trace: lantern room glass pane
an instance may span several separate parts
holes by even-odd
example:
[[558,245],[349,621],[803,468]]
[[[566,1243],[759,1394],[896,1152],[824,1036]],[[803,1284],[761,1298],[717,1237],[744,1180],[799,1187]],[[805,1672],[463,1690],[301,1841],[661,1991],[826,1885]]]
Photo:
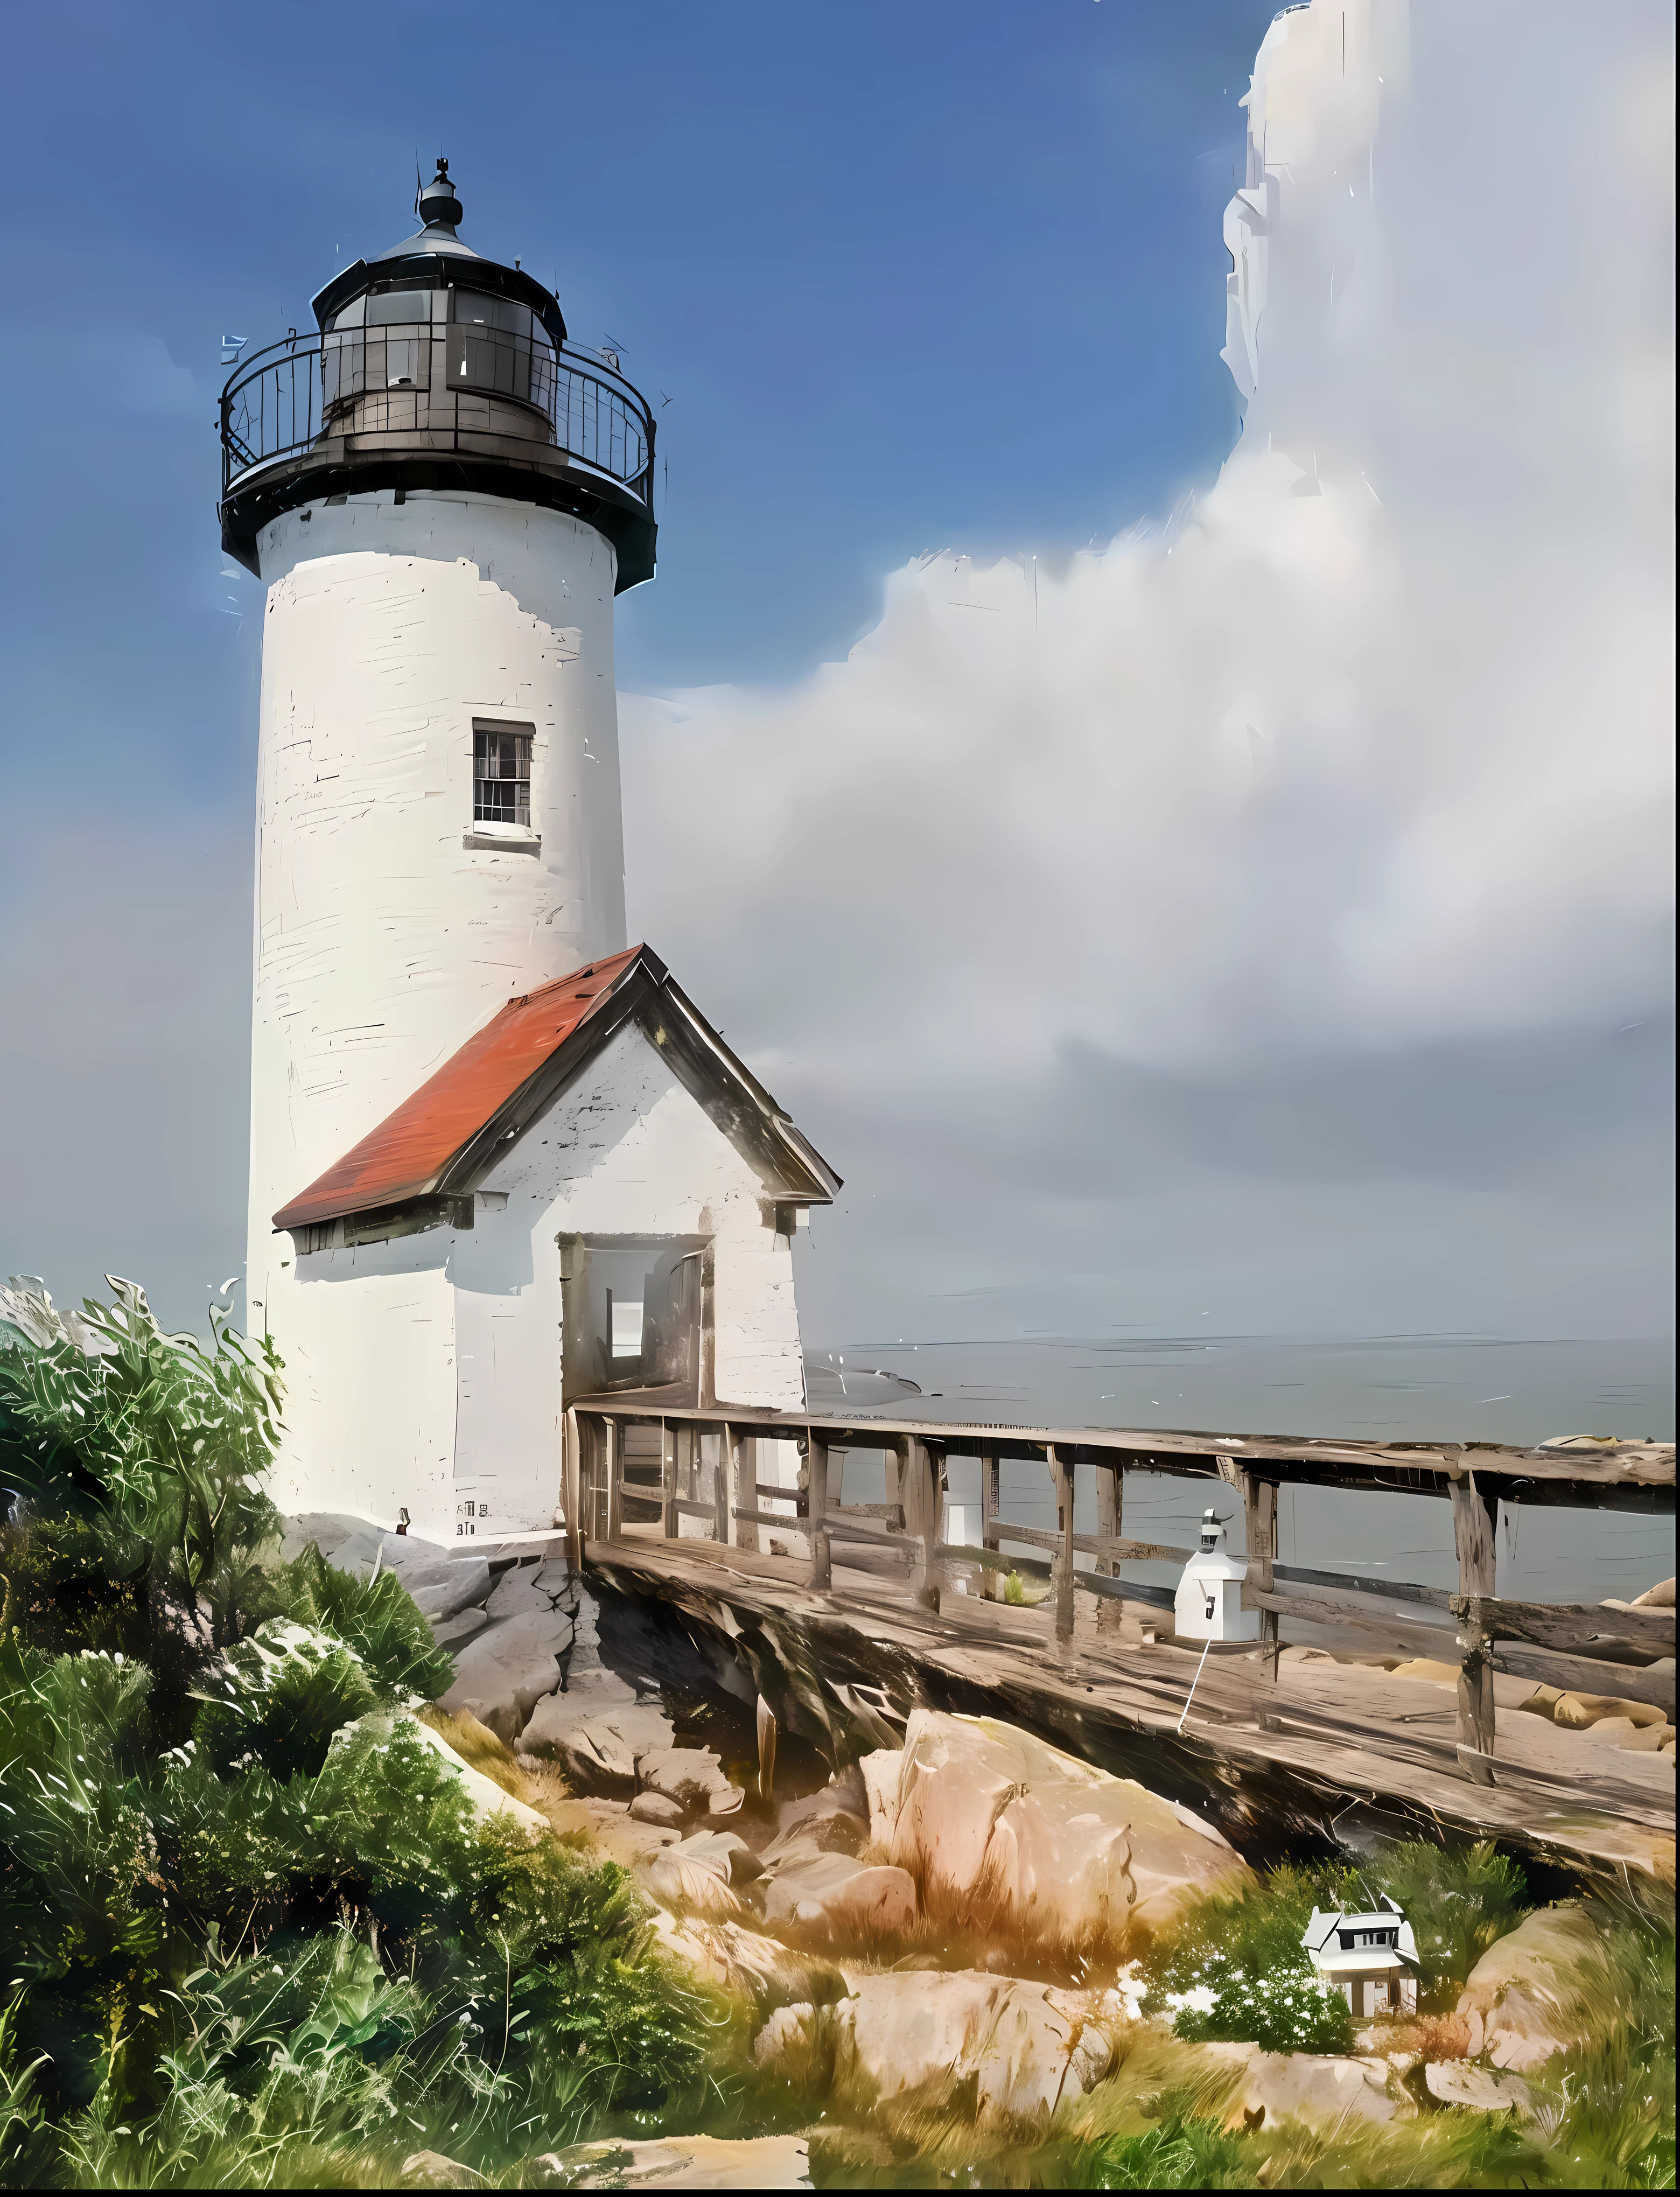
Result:
[[368,297],[366,302],[366,320],[368,326],[378,325],[427,323],[431,317],[431,292],[423,290],[383,293]]

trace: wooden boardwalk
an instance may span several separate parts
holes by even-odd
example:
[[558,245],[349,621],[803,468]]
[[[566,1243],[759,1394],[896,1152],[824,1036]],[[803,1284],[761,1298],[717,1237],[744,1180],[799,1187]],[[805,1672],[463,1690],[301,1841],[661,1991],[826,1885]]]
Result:
[[[915,1703],[996,1713],[1208,1812],[1250,1851],[1347,1825],[1359,1812],[1502,1840],[1571,1867],[1673,1869],[1673,1759],[1621,1750],[1515,1707],[1498,1713],[1498,1675],[1655,1706],[1675,1717],[1674,1609],[1520,1603],[1497,1596],[1495,1552],[1500,1502],[1673,1514],[1676,1451],[1668,1444],[1404,1444],[1141,1430],[1012,1428],[696,1406],[672,1393],[587,1398],[567,1412],[565,1504],[572,1558],[646,1604],[662,1604],[727,1667],[745,1662],[776,1715],[830,1755],[855,1749],[860,1730],[889,1746]],[[1215,1647],[1204,1660],[1170,1638],[1173,1590],[1125,1578],[1121,1567],[1187,1559],[1192,1551],[1127,1538],[1122,1514],[1128,1469],[1225,1482],[1241,1499],[1248,1568],[1240,1597],[1261,1633],[1257,1649]],[[1277,1495],[1283,1484],[1434,1496],[1451,1505],[1459,1591],[1290,1568],[1277,1561]],[[1001,1460],[1033,1460],[1044,1475],[1053,1530],[1011,1518],[999,1498]],[[945,1539],[947,1464],[954,1456],[978,1463],[978,1534],[957,1547]],[[1358,1643],[1363,1663],[1285,1659],[1283,1627],[1306,1623]],[[885,1502],[846,1504],[839,1463],[848,1451],[883,1458]],[[1398,1654],[1451,1668],[1446,1686],[1393,1678],[1378,1662]],[[760,1444],[768,1439],[797,1451],[797,1481],[760,1478]],[[1010,1571],[1048,1586],[1030,1605],[1000,1598]],[[1097,1532],[1075,1531],[1075,1490],[1083,1485]]]
[[[1183,1646],[1141,1644],[1139,1623],[1099,1630],[1097,1603],[1079,1594],[1071,1640],[1047,1638],[1044,1611],[947,1591],[935,1612],[911,1584],[849,1569],[837,1552],[828,1590],[812,1588],[809,1563],[633,1526],[583,1548],[584,1571],[600,1585],[662,1608],[691,1640],[705,1637],[745,1669],[781,1721],[829,1751],[844,1732],[854,1752],[860,1727],[883,1745],[894,1745],[912,1705],[1003,1716],[1092,1761],[1201,1810],[1250,1854],[1273,1853],[1305,1837],[1345,1838],[1359,1821],[1378,1817],[1391,1836],[1421,1829],[1497,1840],[1526,1856],[1573,1870],[1673,1872],[1675,1784],[1671,1760],[1620,1750],[1528,1713],[1503,1716],[1490,1785],[1466,1774],[1459,1756],[1453,1691],[1362,1666],[1272,1659],[1232,1649],[1209,1654],[1179,1729],[1199,1658]],[[1129,1621],[1156,1614],[1145,1606],[1122,1605]]]

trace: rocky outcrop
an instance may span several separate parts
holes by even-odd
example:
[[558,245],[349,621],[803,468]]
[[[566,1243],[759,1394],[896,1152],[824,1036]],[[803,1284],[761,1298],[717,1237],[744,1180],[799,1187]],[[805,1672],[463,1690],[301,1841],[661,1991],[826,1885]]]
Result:
[[564,1773],[574,1792],[628,1800],[637,1792],[636,1766],[640,1758],[670,1747],[673,1725],[657,1701],[640,1701],[627,1684],[622,1702],[603,1701],[601,1691],[569,1684],[566,1690],[540,1701],[518,1740],[518,1753],[533,1762],[551,1762]]
[[1203,2073],[1225,2073],[1231,2081],[1224,2111],[1226,2127],[1254,2129],[1289,2119],[1339,2125],[1351,2119],[1382,2122],[1410,2116],[1416,2109],[1389,2061],[1382,2056],[1344,2056],[1268,2051],[1252,2043],[1213,2043],[1196,2047],[1198,2065]]
[[518,2178],[524,2188],[697,2189],[727,2190],[812,2188],[806,2138],[790,2135],[733,2140],[700,2136],[582,2144],[526,2161]]
[[1584,2035],[1587,2027],[1580,1969],[1596,1951],[1597,1937],[1584,1910],[1573,1902],[1532,1912],[1512,1932],[1498,1940],[1475,1964],[1457,2001],[1457,2013],[1469,2024],[1467,2057],[1488,2059],[1498,2068],[1524,2072],[1538,2067]]
[[638,1874],[650,1896],[670,1913],[696,1915],[715,1921],[748,1920],[755,1914],[742,1893],[761,1874],[762,1865],[741,1838],[729,1832],[702,1833],[663,1848]]
[[1171,1926],[1182,1910],[1199,1898],[1249,1881],[1251,1872],[1221,1835],[1187,1809],[1085,1763],[1007,1724],[917,1709],[909,1719],[903,1749],[866,1757],[861,1765],[871,1811],[866,1858],[903,1868],[917,1884],[923,1914],[937,1923],[987,1933],[1067,1958],[1101,1952],[1117,1960]]
[[812,1840],[797,1839],[784,1843],[768,1874],[762,1894],[764,1918],[768,1927],[802,1939],[860,1951],[901,1937],[913,1927],[918,1911],[915,1882],[907,1870],[893,1865],[870,1865],[847,1853],[824,1851]]
[[1481,2112],[1516,2111],[1526,2117],[1533,2109],[1534,2099],[1527,2084],[1517,2075],[1465,2061],[1444,2061],[1429,2062],[1424,2069],[1424,2081],[1430,2095],[1441,2103]]
[[525,1610],[499,1621],[493,1619],[455,1654],[454,1681],[439,1701],[449,1713],[469,1712],[510,1746],[520,1737],[538,1701],[558,1689],[561,1678],[559,1657],[572,1645],[572,1625],[569,1615],[553,1609]]
[[575,1627],[563,1690],[538,1702],[517,1744],[520,1756],[558,1767],[576,1793],[629,1800],[638,1791],[636,1765],[640,1757],[670,1747],[675,1728],[657,1698],[647,1698],[603,1662],[599,1650],[599,1610],[594,1596],[572,1585],[562,1565],[547,1562],[533,1574],[532,1585],[542,1592],[572,1592]]
[[755,2057],[761,2068],[804,2086],[827,2084],[831,2108],[858,2113],[878,2108],[965,2106],[983,2121],[1045,2121],[1060,2103],[1080,2098],[1108,2072],[1114,2058],[1114,2041],[1096,1996],[970,1970],[848,1975],[849,1995],[831,2005],[793,2004],[777,2009],[755,2041]]
[[521,1736],[536,1703],[559,1687],[562,1661],[573,1648],[577,1591],[563,1565],[550,1560],[507,1558],[495,1562],[480,1551],[448,1548],[411,1535],[390,1533],[344,1514],[308,1513],[288,1518],[283,1524],[281,1554],[289,1561],[312,1542],[333,1567],[364,1579],[376,1569],[395,1573],[431,1626],[434,1640],[455,1657],[455,1680],[441,1701],[451,1713],[467,1711],[509,1745]]

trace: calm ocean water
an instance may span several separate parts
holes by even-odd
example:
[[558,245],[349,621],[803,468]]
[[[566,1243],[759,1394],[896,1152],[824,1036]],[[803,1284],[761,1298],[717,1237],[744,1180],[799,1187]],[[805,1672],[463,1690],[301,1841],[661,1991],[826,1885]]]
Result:
[[[812,1405],[970,1423],[1357,1437],[1380,1440],[1487,1440],[1526,1444],[1579,1432],[1671,1441],[1674,1436],[1673,1344],[1669,1341],[1553,1342],[1445,1336],[1298,1341],[1205,1336],[1145,1341],[1047,1337],[1009,1342],[839,1346],[808,1354]],[[1498,1591],[1517,1598],[1588,1602],[1633,1594],[1674,1572],[1674,1519],[1504,1505],[1500,1525]],[[1284,1489],[1278,1526],[1281,1561],[1448,1587],[1457,1585],[1449,1505],[1435,1498]],[[1230,1521],[1233,1546],[1241,1546],[1241,1522],[1233,1493],[1217,1482],[1128,1473],[1124,1504],[1127,1532],[1187,1545],[1208,1502]],[[1047,1527],[1052,1506],[1044,1472],[1026,1464],[1002,1468],[1005,1515]],[[847,1466],[843,1500],[881,1500],[881,1463],[855,1455]],[[977,1469],[958,1459],[950,1465],[950,1502],[977,1503]],[[1075,1530],[1094,1530],[1094,1498],[1082,1475],[1075,1502]],[[1173,1568],[1135,1566],[1133,1576],[1167,1581]]]

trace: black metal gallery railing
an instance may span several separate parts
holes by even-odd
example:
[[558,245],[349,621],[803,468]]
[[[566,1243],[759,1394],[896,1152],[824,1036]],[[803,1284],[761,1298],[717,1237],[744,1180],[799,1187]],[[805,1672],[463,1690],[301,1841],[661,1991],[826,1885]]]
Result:
[[553,349],[539,337],[494,328],[440,327],[421,322],[287,338],[246,361],[227,381],[220,407],[223,498],[256,469],[302,455],[334,434],[423,432],[427,443],[504,432],[519,415],[490,416],[486,403],[518,406],[529,420],[533,439],[611,479],[651,508],[654,424],[645,401],[629,382],[583,355]]

